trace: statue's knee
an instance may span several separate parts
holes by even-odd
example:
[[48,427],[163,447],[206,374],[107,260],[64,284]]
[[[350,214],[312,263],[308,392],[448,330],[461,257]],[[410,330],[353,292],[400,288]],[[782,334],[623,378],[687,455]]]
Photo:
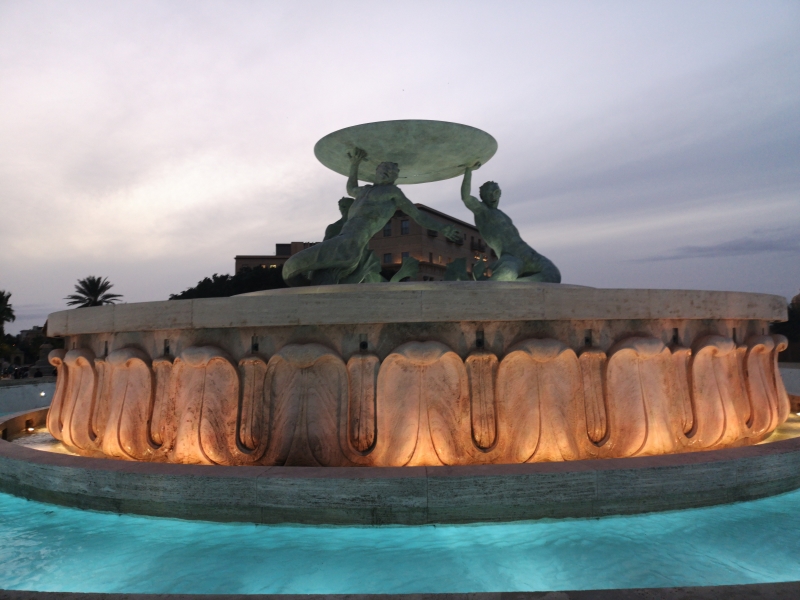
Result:
[[497,268],[493,269],[490,279],[498,281],[513,281],[517,279],[518,275],[518,270],[511,265],[505,264],[507,265],[502,265]]

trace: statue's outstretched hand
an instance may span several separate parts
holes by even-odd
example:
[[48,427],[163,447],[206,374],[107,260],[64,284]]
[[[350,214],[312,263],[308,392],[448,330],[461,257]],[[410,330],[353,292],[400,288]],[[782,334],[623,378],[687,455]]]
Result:
[[362,149],[356,147],[352,153],[348,151],[348,156],[351,160],[351,164],[355,164],[359,163],[367,157],[367,153]]
[[481,161],[477,161],[470,166],[466,167],[468,171],[473,171],[479,169],[482,165]]
[[440,230],[444,236],[454,242],[460,242],[461,238],[459,231],[455,227],[451,225],[447,225]]

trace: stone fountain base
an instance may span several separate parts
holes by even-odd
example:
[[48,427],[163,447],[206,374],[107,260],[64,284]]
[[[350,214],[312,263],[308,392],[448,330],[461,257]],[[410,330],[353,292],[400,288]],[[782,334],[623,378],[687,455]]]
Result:
[[[244,467],[188,465],[89,458],[35,450],[15,442],[0,441],[0,490],[34,500],[86,509],[190,519],[263,523],[348,524],[365,525],[491,522],[549,518],[580,518],[692,508],[755,499],[800,488],[800,436],[785,440],[739,448],[648,457],[532,464],[385,468],[381,467]],[[38,428],[46,419],[46,409],[0,419],[4,439],[24,438],[27,427]]]
[[159,302],[70,310],[49,315],[49,335],[67,337],[66,350],[50,353],[60,375],[47,423],[50,433],[80,455],[141,461],[239,466],[405,467],[418,466],[512,464],[661,455],[748,445],[762,440],[789,416],[789,401],[775,361],[786,340],[768,334],[768,322],[787,318],[783,297],[742,293],[663,290],[609,290],[550,284],[483,282],[436,282],[428,283],[348,285],[276,290],[229,298]]

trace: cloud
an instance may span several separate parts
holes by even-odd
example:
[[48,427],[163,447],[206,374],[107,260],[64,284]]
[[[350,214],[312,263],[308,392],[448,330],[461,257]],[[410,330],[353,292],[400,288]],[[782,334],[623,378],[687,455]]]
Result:
[[706,246],[692,245],[680,247],[670,253],[646,258],[638,259],[637,262],[651,262],[701,258],[710,258],[746,256],[768,253],[786,253],[795,254],[800,253],[800,238],[795,231],[782,229],[773,231],[763,230],[754,232],[758,237],[750,236],[744,237]]
[[[499,139],[499,152],[475,177],[501,182],[504,209],[532,246],[554,259],[573,283],[651,285],[646,265],[627,262],[643,255],[663,260],[659,286],[719,277],[714,285],[782,291],[790,283],[793,253],[756,250],[771,236],[748,232],[800,223],[800,211],[792,210],[800,196],[800,53],[797,44],[798,3],[591,4],[507,2],[502,11],[487,3],[406,2],[402,9],[415,17],[398,25],[396,6],[369,2],[229,3],[172,1],[43,3],[0,3],[0,234],[3,256],[0,284],[21,305],[62,305],[76,280],[89,274],[109,276],[129,302],[164,299],[212,273],[232,271],[234,254],[272,253],[275,242],[320,240],[326,224],[338,218],[336,205],[345,181],[315,161],[311,148],[320,137],[343,126],[386,119],[423,118],[462,122],[484,129]],[[471,221],[459,198],[459,180],[405,187],[409,198]],[[676,261],[690,250],[710,256],[715,252],[746,251],[757,259],[746,276],[725,274],[716,264]],[[403,40],[403,52],[394,52],[385,34],[389,25]],[[750,241],[737,250],[725,247],[727,238]]]

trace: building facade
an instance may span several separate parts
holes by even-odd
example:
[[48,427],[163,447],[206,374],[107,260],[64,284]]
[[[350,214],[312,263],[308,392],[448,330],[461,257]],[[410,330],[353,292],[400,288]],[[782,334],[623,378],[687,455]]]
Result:
[[286,261],[291,256],[304,249],[314,245],[318,242],[292,242],[290,243],[280,243],[276,244],[276,250],[274,255],[237,255],[235,258],[235,273],[239,273],[242,268],[280,268]]
[[[469,272],[477,262],[493,260],[496,256],[483,240],[475,226],[421,204],[414,204],[418,209],[438,222],[456,227],[462,238],[460,242],[453,242],[438,232],[422,227],[402,211],[397,211],[390,221],[370,241],[368,246],[380,261],[384,272],[388,275],[399,269],[405,256],[413,257],[420,261],[419,273],[415,279],[421,281],[443,280],[448,263],[460,258],[465,258]],[[289,244],[276,244],[276,254],[271,256],[245,255],[235,257],[235,268],[237,273],[243,268],[280,268],[290,256],[315,244],[307,242],[293,242]]]

